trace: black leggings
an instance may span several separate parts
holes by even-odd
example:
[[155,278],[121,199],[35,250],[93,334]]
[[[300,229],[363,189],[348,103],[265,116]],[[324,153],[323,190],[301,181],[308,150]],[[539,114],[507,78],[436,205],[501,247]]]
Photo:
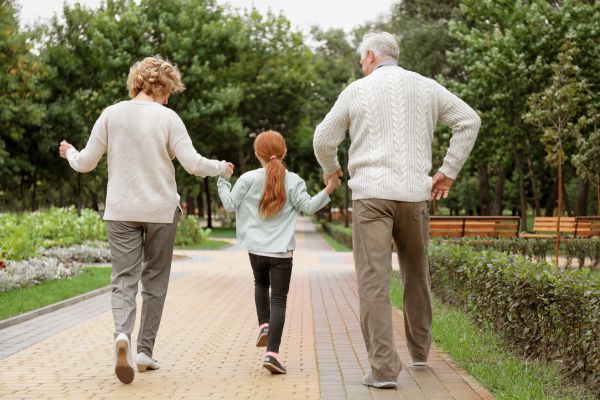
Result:
[[[287,296],[291,277],[293,260],[291,257],[287,258],[279,258],[256,255],[249,253],[250,262],[253,270],[255,285],[255,300],[259,326],[265,323],[269,323],[269,334],[268,338],[267,351],[278,353],[285,319]],[[269,286],[271,289],[271,295],[269,299]]]

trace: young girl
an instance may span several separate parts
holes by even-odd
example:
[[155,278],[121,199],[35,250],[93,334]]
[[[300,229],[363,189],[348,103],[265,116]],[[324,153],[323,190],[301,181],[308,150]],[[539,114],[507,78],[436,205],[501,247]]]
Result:
[[[298,213],[313,214],[330,202],[329,196],[340,183],[337,176],[330,178],[325,189],[313,197],[308,194],[305,181],[296,174],[286,170],[283,161],[287,151],[284,139],[277,131],[266,131],[257,136],[254,143],[255,154],[263,167],[250,171],[240,176],[233,188],[229,182],[221,177],[218,181],[218,192],[225,209],[229,211],[236,211],[237,236],[241,244],[248,250],[255,281],[255,299],[259,328],[256,347],[268,347],[262,365],[274,374],[286,374],[286,369],[282,364],[278,355],[285,318],[286,303],[292,269],[292,254],[295,247],[294,232]],[[272,294],[269,300],[269,286]]]

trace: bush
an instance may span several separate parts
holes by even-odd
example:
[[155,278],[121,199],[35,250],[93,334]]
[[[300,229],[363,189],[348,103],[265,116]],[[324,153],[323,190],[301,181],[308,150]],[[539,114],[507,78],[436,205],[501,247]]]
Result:
[[199,217],[191,215],[180,218],[176,234],[175,245],[184,246],[188,245],[201,244],[208,240],[211,230],[209,229],[202,229]]
[[433,290],[442,300],[461,307],[471,314],[480,324],[491,324],[519,352],[528,357],[534,357],[561,362],[565,370],[572,378],[589,385],[597,391],[600,384],[600,280],[590,278],[590,273],[586,271],[561,270],[545,262],[535,262],[522,256],[494,251],[476,251],[468,247],[448,244],[430,246],[430,265]]

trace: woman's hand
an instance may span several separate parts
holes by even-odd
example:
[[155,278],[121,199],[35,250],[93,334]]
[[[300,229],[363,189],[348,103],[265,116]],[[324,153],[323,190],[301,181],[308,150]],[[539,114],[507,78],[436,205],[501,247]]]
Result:
[[226,169],[224,174],[223,175],[224,178],[228,179],[233,175],[234,169],[234,164],[230,163],[231,162],[226,162]]
[[325,191],[326,190],[328,194],[331,194],[335,189],[341,185],[341,181],[338,177],[337,173],[331,175],[327,178]]
[[74,148],[74,146],[64,140],[60,142],[59,153],[61,158],[67,159],[67,152],[70,148]]

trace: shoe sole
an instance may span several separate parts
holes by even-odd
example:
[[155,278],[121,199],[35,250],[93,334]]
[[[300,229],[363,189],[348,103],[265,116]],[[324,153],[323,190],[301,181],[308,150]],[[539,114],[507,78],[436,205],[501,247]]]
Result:
[[115,374],[120,381],[124,383],[128,384],[132,382],[134,378],[134,371],[132,367],[128,364],[127,359],[127,353],[129,349],[126,341],[120,341],[116,343],[117,357],[115,369]]
[[154,368],[148,365],[138,364],[137,363],[137,368],[139,372],[144,372],[154,370],[160,369],[158,368]]
[[273,374],[286,374],[286,370],[284,370],[280,368],[275,365],[268,362],[264,362],[263,365],[263,367],[270,371]]
[[266,347],[268,342],[268,334],[263,334],[259,336],[256,343],[256,347]]

